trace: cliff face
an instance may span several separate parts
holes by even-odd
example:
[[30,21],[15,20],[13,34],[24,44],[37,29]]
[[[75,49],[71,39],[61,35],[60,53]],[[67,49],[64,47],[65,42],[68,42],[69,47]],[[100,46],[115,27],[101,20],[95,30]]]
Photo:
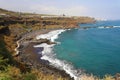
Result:
[[[64,19],[64,18],[61,20],[56,20],[56,18],[51,18],[51,20],[39,18],[40,17],[36,18],[36,17],[31,18],[17,17],[1,17],[0,20],[0,25],[4,26],[8,26],[12,24],[22,24],[26,26],[29,26],[36,27],[36,26],[41,29],[44,28],[42,29],[47,29],[47,27],[45,27],[50,25],[49,29],[50,28],[58,28],[57,26],[61,26],[64,28],[68,28],[70,25],[70,29],[72,24],[73,28],[76,27],[77,27],[78,22],[77,21],[77,20],[72,19],[74,20]],[[55,27],[50,27],[53,26],[56,25],[58,25]],[[62,27],[59,27],[60,28]]]
[[75,17],[59,16],[55,17],[57,16],[50,16],[50,15],[45,17],[45,15],[43,18],[43,15],[39,14],[23,13],[17,12],[8,11],[3,9],[0,9],[0,25],[7,26],[11,25],[12,24],[21,24],[25,26],[31,26],[27,28],[31,28],[31,27],[35,29],[49,29],[64,28],[73,28],[78,27],[78,23],[91,23],[95,22],[95,19],[94,18],[86,17]]

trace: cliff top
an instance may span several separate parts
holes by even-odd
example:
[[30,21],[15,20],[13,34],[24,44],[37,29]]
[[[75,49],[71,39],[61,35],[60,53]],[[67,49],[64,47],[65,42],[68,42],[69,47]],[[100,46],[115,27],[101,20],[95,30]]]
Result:
[[30,13],[18,12],[8,10],[0,8],[0,16],[5,16],[6,17],[11,16],[20,17],[18,16],[29,17],[33,17],[38,16],[36,17],[45,16],[54,16],[56,15],[43,14]]

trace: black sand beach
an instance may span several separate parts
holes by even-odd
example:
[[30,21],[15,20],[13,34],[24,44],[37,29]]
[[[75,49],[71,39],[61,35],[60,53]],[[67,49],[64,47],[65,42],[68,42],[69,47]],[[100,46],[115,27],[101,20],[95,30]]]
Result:
[[68,74],[63,70],[58,69],[50,65],[49,66],[49,62],[45,60],[43,60],[41,59],[42,55],[42,53],[39,53],[45,48],[41,47],[37,48],[32,47],[40,42],[43,43],[39,40],[36,44],[36,42],[32,41],[34,42],[29,42],[32,40],[26,41],[29,37],[29,40],[31,37],[34,41],[35,36],[49,32],[49,30],[44,30],[46,31],[42,30],[44,31],[38,31],[27,34],[23,36],[20,42],[19,41],[20,47],[17,49],[20,51],[18,57],[19,61],[20,61],[27,64],[30,68],[34,68],[39,70],[46,74],[50,74],[61,75],[63,77],[65,77],[69,79],[69,80],[73,80],[75,79],[71,78],[69,74]]

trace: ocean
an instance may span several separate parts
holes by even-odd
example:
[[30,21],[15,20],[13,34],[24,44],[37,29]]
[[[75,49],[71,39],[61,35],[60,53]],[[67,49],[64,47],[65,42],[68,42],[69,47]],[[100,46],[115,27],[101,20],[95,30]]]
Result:
[[[106,74],[115,75],[116,73],[120,73],[120,20],[115,20],[117,21],[97,21],[96,23],[90,24],[80,24],[80,28],[76,29],[66,30],[59,30],[51,32],[45,35],[49,35],[51,36],[47,36],[47,38],[51,40],[51,41],[55,41],[58,43],[55,45],[50,45],[44,44],[46,43],[36,46],[37,47],[44,47],[43,56],[41,59],[44,59],[49,61],[50,63],[51,61],[51,65],[55,65],[54,66],[64,70],[73,77],[76,78],[81,74],[84,72],[85,73],[94,74],[94,75],[102,77],[103,76]],[[38,40],[41,36],[37,36]],[[54,34],[52,35],[49,34]],[[43,35],[42,37],[43,38]],[[46,38],[45,36],[44,37]]]

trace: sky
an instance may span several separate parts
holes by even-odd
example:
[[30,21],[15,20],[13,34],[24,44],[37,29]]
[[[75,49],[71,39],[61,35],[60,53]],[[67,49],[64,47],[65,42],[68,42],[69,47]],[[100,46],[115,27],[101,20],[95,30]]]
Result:
[[97,19],[106,19],[113,20],[120,19],[120,0],[0,0],[0,8],[11,10],[13,11],[24,12],[38,13],[43,14],[53,14],[60,15],[64,14],[70,16],[88,16],[93,17]]

